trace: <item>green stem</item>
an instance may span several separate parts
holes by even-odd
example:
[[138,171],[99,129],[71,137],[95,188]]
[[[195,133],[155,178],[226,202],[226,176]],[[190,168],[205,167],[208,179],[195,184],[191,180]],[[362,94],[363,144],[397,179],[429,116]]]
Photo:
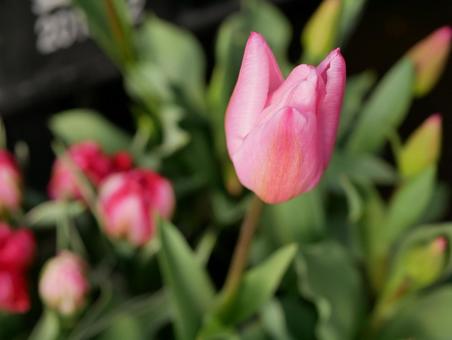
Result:
[[224,293],[226,298],[234,295],[239,287],[242,276],[247,263],[251,243],[260,218],[263,206],[263,202],[256,196],[254,196],[250,203],[248,210],[241,227],[240,234],[238,239],[224,287]]

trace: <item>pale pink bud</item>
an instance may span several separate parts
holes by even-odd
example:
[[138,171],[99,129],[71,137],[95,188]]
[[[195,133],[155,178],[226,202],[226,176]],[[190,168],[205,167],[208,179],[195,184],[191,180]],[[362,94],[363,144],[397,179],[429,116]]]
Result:
[[5,150],[0,150],[0,214],[14,211],[18,209],[21,203],[22,196],[21,185],[21,177],[19,169],[16,162],[14,158],[10,153]]
[[39,293],[44,303],[50,308],[65,316],[69,316],[81,310],[85,306],[89,285],[86,276],[86,266],[83,260],[75,254],[68,251],[64,251],[48,261],[45,265],[39,284]]
[[421,96],[429,92],[434,86],[440,77],[445,66],[451,46],[452,38],[452,28],[447,26],[438,29],[415,45],[408,53],[408,57],[414,62],[416,73],[415,93],[420,96]]
[[101,185],[100,190],[98,207],[103,223],[103,227],[106,233],[113,239],[123,239],[136,246],[141,246],[150,240],[154,234],[155,228],[156,217],[170,218],[174,209],[175,201],[173,189],[169,181],[156,173],[149,170],[141,169],[134,170],[113,175],[107,178]]
[[311,189],[317,184],[328,164],[334,147],[345,85],[345,62],[339,50],[333,50],[318,67],[303,64],[296,67],[284,81],[272,52],[262,36],[253,32],[247,42],[238,79],[227,109],[225,125],[228,151],[237,173],[239,179],[244,186],[253,191],[266,203],[277,203],[286,201]]
[[105,153],[97,143],[93,142],[82,142],[84,143],[75,144],[71,146],[65,155],[73,164],[68,164],[68,160],[63,157],[56,160],[53,167],[52,174],[48,189],[50,197],[54,199],[61,199],[65,198],[78,199],[82,198],[79,180],[76,171],[80,171],[89,180],[93,186],[97,187],[103,179],[113,173],[130,169],[132,164],[131,158],[128,154],[123,152],[117,154],[111,158]]

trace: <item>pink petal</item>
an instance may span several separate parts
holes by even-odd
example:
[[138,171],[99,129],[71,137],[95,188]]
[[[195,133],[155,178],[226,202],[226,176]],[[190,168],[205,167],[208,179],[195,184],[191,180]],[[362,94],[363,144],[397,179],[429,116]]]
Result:
[[272,95],[270,101],[271,105],[264,110],[264,115],[268,112],[275,112],[284,107],[291,107],[296,109],[301,112],[317,112],[318,103],[318,99],[323,97],[325,91],[323,81],[318,76],[317,71],[313,66],[300,65],[291,73],[287,79]]
[[324,80],[326,93],[320,103],[319,122],[320,130],[325,163],[323,167],[327,166],[332,154],[336,138],[336,134],[339,122],[340,114],[343,98],[345,85],[346,71],[345,61],[342,56],[339,49],[336,49],[329,54],[325,59],[317,68],[318,73]]
[[241,147],[231,157],[241,183],[254,192],[264,201],[268,203],[279,203],[290,199],[310,189],[317,184],[323,169],[323,161],[319,154],[317,128],[317,120],[314,113],[302,113],[295,109],[286,107],[276,112],[251,131],[244,141]]
[[255,125],[258,116],[265,107],[269,94],[273,92],[282,82],[283,78],[276,61],[271,51],[263,37],[260,34],[252,32],[248,40],[246,46],[238,79],[236,84],[226,112],[226,116],[225,125],[228,151],[232,154],[239,147],[243,140]]

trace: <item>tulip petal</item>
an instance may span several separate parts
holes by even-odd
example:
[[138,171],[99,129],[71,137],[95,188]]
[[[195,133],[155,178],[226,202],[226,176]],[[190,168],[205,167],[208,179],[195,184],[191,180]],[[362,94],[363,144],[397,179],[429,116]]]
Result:
[[225,126],[227,139],[227,146],[230,154],[234,153],[247,135],[256,124],[257,118],[264,108],[266,104],[268,95],[281,85],[283,78],[281,72],[273,54],[264,39],[260,34],[252,32],[246,45],[239,76],[227,109],[226,114]]
[[305,65],[299,65],[290,73],[288,77],[283,83],[271,96],[268,102],[268,105],[261,116],[264,117],[270,112],[274,113],[284,107],[292,107],[301,112],[317,112],[318,98],[323,97],[324,91],[323,82],[319,82],[317,71],[313,66]]
[[337,128],[339,123],[340,114],[343,98],[345,85],[346,69],[345,61],[342,56],[339,49],[336,49],[329,54],[325,59],[317,68],[319,75],[323,78],[325,85],[325,94],[320,104],[319,121],[320,131],[324,156],[324,167],[326,168],[331,157],[336,139]]
[[254,192],[264,201],[268,203],[279,203],[290,199],[314,187],[320,178],[323,168],[323,160],[320,156],[319,151],[317,120],[315,113],[302,113],[293,108],[285,107],[263,121],[250,132],[239,149],[231,156],[239,178],[242,184]]

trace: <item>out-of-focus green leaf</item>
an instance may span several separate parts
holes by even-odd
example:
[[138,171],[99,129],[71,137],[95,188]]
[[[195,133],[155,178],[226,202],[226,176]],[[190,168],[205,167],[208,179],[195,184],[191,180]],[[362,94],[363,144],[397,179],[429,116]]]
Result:
[[287,202],[275,205],[269,205],[265,207],[263,222],[265,225],[265,231],[277,246],[294,242],[301,245],[318,240],[325,234],[325,213],[321,190],[318,188],[295,198]]
[[267,40],[283,70],[287,69],[288,64],[286,55],[291,36],[291,27],[286,17],[274,6],[266,1],[256,0],[245,1],[243,11],[232,15],[225,20],[220,27],[217,38],[215,48],[216,64],[214,68],[208,91],[209,103],[209,113],[214,129],[216,147],[220,155],[226,156],[226,151],[224,131],[224,113],[238,75],[245,44],[250,32],[255,31],[261,33]]
[[339,183],[338,179],[345,176],[354,182],[362,185],[377,184],[381,184],[385,185],[394,183],[397,178],[396,170],[388,163],[382,159],[370,154],[351,154],[344,152],[336,151],[333,155],[329,168],[325,175],[324,183],[330,187],[337,189],[339,188]]
[[330,241],[304,246],[296,260],[296,268],[298,276],[300,293],[307,299],[311,301],[316,305],[318,313],[318,321],[316,327],[316,338],[320,340],[353,339],[357,334],[365,309],[365,296],[364,287],[360,275],[348,254],[339,244]]
[[387,244],[392,242],[408,228],[412,226],[420,220],[432,196],[435,182],[436,167],[430,167],[414,178],[404,183],[396,192],[389,203],[387,215],[383,228],[385,233],[384,242]]
[[380,150],[389,134],[396,130],[407,114],[412,98],[412,92],[414,81],[414,68],[412,63],[407,59],[403,59],[394,66],[388,72],[380,82],[366,103],[358,119],[356,127],[353,132],[348,141],[347,147],[349,151],[355,153],[374,152]]
[[54,134],[68,144],[72,144],[82,142],[88,140],[98,142],[106,152],[112,153],[121,150],[125,150],[129,147],[131,140],[127,134],[96,112],[89,110],[74,109],[62,112],[51,118],[50,123],[50,129]]
[[[267,335],[265,330],[262,324],[258,322],[254,322],[244,327],[240,334],[240,339],[243,340],[271,340],[271,338]],[[237,340],[235,339],[226,339],[229,340]]]
[[26,216],[27,220],[27,226],[39,228],[46,227],[53,227],[63,219],[68,218],[73,218],[79,215],[84,212],[86,207],[81,203],[76,201],[72,202],[58,201],[47,201],[36,206],[28,212]]
[[27,340],[55,340],[59,339],[60,333],[60,323],[58,315],[54,312],[48,309],[45,309],[40,319],[34,328],[31,334]]
[[235,325],[245,320],[250,317],[260,309],[265,303],[269,301],[275,292],[295,255],[297,250],[297,246],[293,244],[285,246],[274,253],[266,260],[262,263],[248,271],[244,276],[236,295],[232,301],[226,301],[226,305],[219,305],[218,319],[225,325]]
[[[87,319],[82,319],[81,323],[72,331],[67,340],[77,340],[90,339],[103,332],[105,339],[108,339],[107,335],[110,335],[110,329],[114,329],[118,322],[124,325],[124,333],[130,327],[130,331],[135,335],[139,331],[139,339],[146,338],[146,339],[153,338],[162,325],[169,322],[172,315],[169,306],[168,297],[165,291],[159,291],[146,296],[140,296],[127,300],[111,309],[106,311],[104,306],[105,302],[110,303],[110,301],[99,301],[102,303],[97,306],[98,310],[89,311],[94,314]],[[116,329],[117,333],[124,335],[120,329]]]
[[360,18],[366,3],[366,0],[342,0],[342,10],[339,27],[339,32],[337,40],[338,45],[342,47],[345,44]]
[[318,63],[335,47],[338,33],[341,16],[342,5],[340,0],[323,0],[320,5],[306,24],[302,34],[302,40],[304,56],[303,55],[304,62],[314,64]]
[[384,326],[376,338],[377,340],[404,339],[447,340],[452,332],[452,324],[450,321],[450,312],[452,309],[452,287],[448,285],[423,295],[422,295],[405,306]]
[[205,68],[205,59],[202,48],[197,40],[188,30],[184,30],[155,16],[152,16],[146,19],[137,36],[141,60],[154,64],[173,87],[184,92],[187,100],[194,101],[190,104],[196,104],[198,108],[203,106]]
[[159,236],[161,244],[161,249],[158,254],[159,262],[168,291],[171,303],[174,309],[174,321],[177,338],[191,340],[195,338],[200,326],[204,315],[211,306],[214,298],[214,290],[207,274],[193,252],[189,247],[181,234],[174,226],[167,222],[161,221],[159,228]]
[[376,76],[374,72],[370,71],[366,71],[348,78],[346,88],[342,110],[338,135],[338,139],[341,140],[347,134],[362,106],[365,97],[376,81]]
[[285,319],[284,310],[281,305],[277,300],[272,300],[263,306],[260,313],[260,317],[262,320],[262,325],[269,335],[270,334],[273,339],[284,340],[294,340],[289,331]]
[[237,202],[229,199],[226,195],[221,192],[217,192],[213,194],[212,201],[212,207],[214,215],[216,222],[222,226],[226,226],[239,221],[244,214],[249,204],[249,197],[244,197],[241,201]]
[[349,217],[350,222],[355,223],[359,220],[363,213],[363,202],[358,191],[351,181],[346,177],[342,177],[341,182],[343,188],[347,199],[349,210],[348,219]]
[[72,0],[75,5],[82,9],[87,19],[90,32],[96,41],[105,51],[114,62],[119,66],[123,68],[135,61],[136,57],[135,47],[132,38],[132,24],[128,9],[124,0]]
[[172,105],[168,105],[161,108],[161,121],[163,133],[163,139],[161,144],[157,147],[156,152],[163,157],[168,156],[172,154],[176,151],[180,149],[188,144],[190,139],[190,135],[183,129],[179,125],[184,116],[184,112],[182,108],[178,106]]
[[98,340],[120,340],[124,339],[133,340],[143,340],[143,334],[140,325],[137,320],[130,316],[125,314],[123,314],[115,319],[115,321],[103,332],[98,336]]
[[423,216],[422,217],[421,221],[423,224],[438,221],[445,217],[448,212],[450,205],[450,190],[449,186],[445,183],[440,182],[436,185],[432,196]]

